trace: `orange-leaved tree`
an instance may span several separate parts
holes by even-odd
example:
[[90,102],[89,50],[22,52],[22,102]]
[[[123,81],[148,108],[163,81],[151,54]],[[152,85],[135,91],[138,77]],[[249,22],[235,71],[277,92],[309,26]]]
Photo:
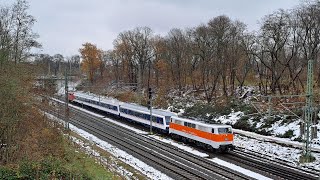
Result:
[[86,72],[91,83],[93,83],[95,73],[96,73],[100,66],[100,65],[102,62],[101,56],[102,50],[98,49],[96,45],[90,43],[86,43],[82,45],[83,47],[79,49],[82,59],[81,65],[82,71],[84,71]]

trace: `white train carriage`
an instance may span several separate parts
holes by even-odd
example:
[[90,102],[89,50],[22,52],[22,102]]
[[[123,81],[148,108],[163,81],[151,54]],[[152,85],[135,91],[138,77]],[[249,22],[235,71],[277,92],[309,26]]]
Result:
[[[124,103],[120,103],[119,108],[121,117],[149,126],[150,124],[150,110],[146,107],[134,104]],[[152,109],[152,124],[153,128],[155,128],[164,132],[169,132],[169,128],[170,118],[172,116],[176,116],[175,113],[170,112],[156,109]]]
[[212,124],[208,124],[193,120],[172,116],[170,124],[169,133],[175,136],[185,139],[189,141],[195,142],[210,149],[214,149],[222,151],[228,151],[234,149],[233,142],[233,136],[232,127],[229,125]]
[[82,93],[77,92],[73,93],[73,99],[72,101],[77,103],[92,107],[96,109],[116,115],[119,115],[119,101],[115,99],[102,97],[99,98],[99,97],[94,96],[83,93]]

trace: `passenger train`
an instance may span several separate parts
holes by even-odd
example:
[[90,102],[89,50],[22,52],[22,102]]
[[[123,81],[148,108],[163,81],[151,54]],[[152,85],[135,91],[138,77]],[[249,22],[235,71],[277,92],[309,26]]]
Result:
[[[233,142],[233,136],[232,127],[229,125],[208,124],[193,120],[179,117],[174,113],[157,109],[152,109],[152,125],[154,129],[161,132],[170,134],[172,137],[180,139],[184,141],[192,142],[211,150],[217,150],[222,152],[229,151],[234,149]],[[150,110],[146,107],[134,104],[126,103],[119,101],[116,99],[95,97],[94,96],[79,92],[68,93],[68,101],[75,103],[91,107],[110,114],[117,117],[142,124],[146,126],[150,126]]]

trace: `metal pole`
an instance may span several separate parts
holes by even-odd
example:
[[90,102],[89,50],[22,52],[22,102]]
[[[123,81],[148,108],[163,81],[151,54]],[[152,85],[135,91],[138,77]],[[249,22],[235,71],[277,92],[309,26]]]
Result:
[[271,99],[273,97],[269,96],[268,99],[268,107],[269,105],[268,114],[268,118],[269,122],[271,120],[272,106],[271,102],[272,104]]
[[152,97],[150,100],[150,134],[152,134]]
[[311,142],[310,132],[310,128],[312,120],[312,114],[313,108],[312,110],[313,94],[313,60],[309,60],[308,63],[308,69],[307,88],[307,93],[306,91],[307,97],[306,101],[305,120],[306,124],[305,139],[305,148],[304,155],[306,159],[306,160],[308,163],[311,159],[311,145],[310,140]]
[[67,69],[69,68],[66,68],[65,75],[65,129],[69,129],[69,106],[68,101],[69,103],[68,98],[68,78]]

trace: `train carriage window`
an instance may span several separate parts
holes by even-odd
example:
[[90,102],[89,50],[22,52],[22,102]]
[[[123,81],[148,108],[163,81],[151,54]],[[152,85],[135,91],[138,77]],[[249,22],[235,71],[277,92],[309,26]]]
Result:
[[175,123],[181,125],[183,125],[182,121],[179,120],[175,120]]
[[[167,125],[171,124],[170,123],[170,116],[165,116],[165,120]],[[163,123],[162,122],[162,124],[163,124]]]
[[152,117],[152,121],[155,122],[157,121],[157,117],[153,116]]
[[199,130],[207,132],[207,128],[203,126],[198,125],[198,128]]
[[191,127],[194,128],[197,126],[195,124],[191,124]]
[[163,123],[163,118],[157,117],[157,123],[164,124],[160,122],[162,121]]
[[188,123],[186,122],[184,122],[184,126],[188,126]]
[[232,133],[232,132],[231,128],[218,128],[218,133],[221,134],[228,134]]

